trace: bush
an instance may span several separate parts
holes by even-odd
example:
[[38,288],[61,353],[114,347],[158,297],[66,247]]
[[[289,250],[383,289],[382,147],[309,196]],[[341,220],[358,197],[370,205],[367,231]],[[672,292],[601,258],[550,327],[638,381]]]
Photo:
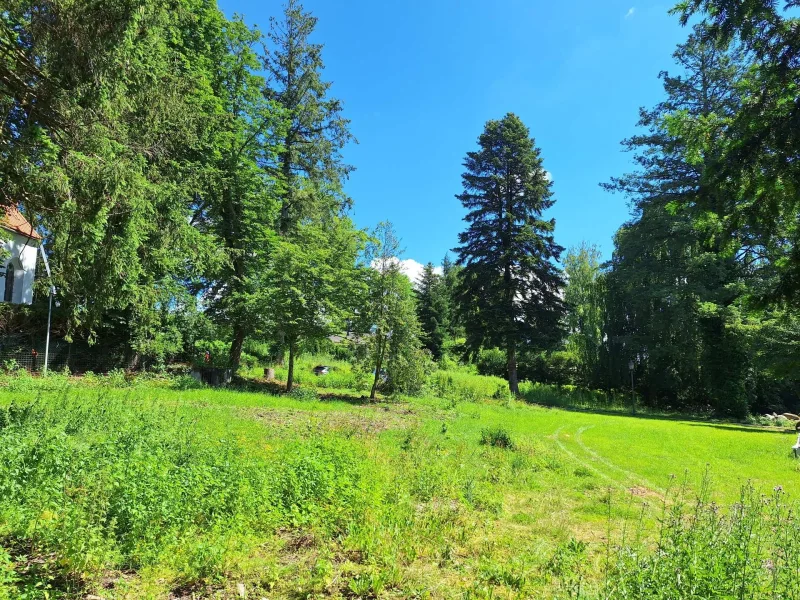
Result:
[[433,369],[434,364],[430,352],[425,349],[414,349],[392,357],[388,361],[386,366],[389,375],[388,388],[390,392],[415,396],[421,394],[427,381],[428,376]]
[[301,387],[294,387],[288,395],[294,399],[304,401],[314,401],[319,399],[319,395],[313,388]]
[[456,402],[472,402],[494,398],[499,388],[508,388],[508,383],[503,379],[495,377],[477,375],[462,369],[458,371],[447,371],[439,370],[434,372],[429,376],[428,383],[429,390],[433,395]]
[[535,354],[526,354],[520,357],[518,372],[520,378],[532,381],[561,385],[577,384],[578,358],[574,353],[567,351],[555,351]]
[[507,374],[507,357],[505,352],[497,348],[484,349],[479,352],[476,362],[478,372],[482,375],[488,375],[498,377],[505,377]]
[[514,449],[515,446],[508,431],[504,427],[498,426],[499,427],[482,428],[480,442],[483,445],[489,445],[495,447],[509,449]]

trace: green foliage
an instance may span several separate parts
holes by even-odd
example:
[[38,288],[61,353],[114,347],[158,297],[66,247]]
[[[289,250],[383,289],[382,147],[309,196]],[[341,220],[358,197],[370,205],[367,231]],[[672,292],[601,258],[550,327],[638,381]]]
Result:
[[[788,494],[796,493],[792,475],[796,461],[786,455],[794,436],[716,424],[555,410],[489,399],[500,379],[480,376],[466,366],[451,373],[454,381],[484,385],[487,395],[444,406],[440,397],[375,405],[330,398],[315,401],[236,390],[176,390],[162,377],[14,377],[25,385],[12,389],[10,377],[0,385],[0,589],[8,598],[79,597],[120,592],[135,597],[165,597],[190,587],[198,595],[224,594],[240,581],[249,595],[381,593],[412,597],[447,578],[455,593],[536,597],[682,597],[714,586],[736,597],[746,573],[745,597],[763,597],[774,572],[780,597],[792,598],[789,573],[799,556],[793,506],[777,491],[779,511],[771,498],[745,496],[730,511],[713,505],[708,498],[673,512],[681,498],[661,487],[678,464],[711,464],[718,478],[717,501],[735,502],[740,481],[757,478],[770,486],[785,480]],[[579,389],[538,386],[541,393],[578,398]],[[663,516],[648,506],[655,496],[668,498]],[[329,359],[303,356],[298,363],[327,364]],[[665,460],[650,460],[654,447]]]
[[345,329],[346,320],[352,317],[362,295],[362,269],[355,261],[363,246],[363,236],[355,230],[350,219],[333,217],[322,223],[306,223],[297,227],[291,237],[282,237],[276,244],[270,268],[260,279],[260,313],[268,316],[273,331],[280,331],[289,351],[289,371],[287,375],[287,390],[291,391],[294,377],[293,366],[300,344],[322,339]]
[[431,354],[434,360],[441,359],[444,349],[444,341],[450,326],[450,300],[448,296],[448,291],[442,275],[435,273],[433,263],[428,263],[424,267],[422,275],[415,290],[417,298],[417,312],[422,332],[421,340],[424,346]]
[[504,377],[507,372],[507,364],[506,355],[500,348],[486,348],[480,350],[475,362],[478,372],[482,375],[489,375],[497,377]]
[[400,243],[390,223],[382,222],[375,230],[366,251],[366,262],[371,266],[366,271],[367,294],[363,305],[358,312],[357,329],[366,342],[364,365],[373,372],[373,382],[369,397],[374,399],[379,388],[392,392],[418,394],[424,386],[426,374],[430,369],[430,355],[422,349],[420,324],[418,320],[414,292],[410,281],[401,271],[399,257],[401,253]]
[[[3,49],[3,82],[20,82],[2,92],[2,129],[0,181],[4,204],[21,204],[34,223],[49,233],[47,248],[68,332],[94,339],[104,327],[119,326],[132,347],[159,355],[174,350],[176,342],[160,331],[169,306],[184,301],[188,296],[180,281],[219,258],[211,238],[192,225],[190,200],[208,191],[210,178],[207,148],[215,143],[213,125],[222,115],[207,81],[213,79],[212,68],[221,58],[216,41],[222,37],[226,20],[214,4],[187,0],[166,11],[160,2],[75,2],[64,8],[59,4],[15,0],[5,4],[0,24]],[[30,101],[42,106],[42,110],[27,110]]]
[[199,228],[214,235],[224,248],[227,260],[208,273],[207,292],[209,314],[232,334],[228,363],[234,369],[239,366],[244,338],[263,320],[257,300],[259,288],[258,276],[267,268],[275,236],[273,227],[277,216],[276,180],[270,165],[277,161],[278,139],[287,125],[284,110],[266,98],[266,81],[259,73],[267,57],[255,49],[266,42],[258,29],[250,29],[238,17],[226,24],[224,36],[218,41],[226,46],[214,82],[215,91],[227,117],[218,124],[214,161],[216,185],[195,208],[194,218]]
[[594,387],[600,379],[601,358],[600,354],[603,342],[603,330],[606,318],[605,311],[605,289],[600,267],[600,252],[596,246],[590,246],[584,243],[579,248],[570,248],[564,259],[564,271],[567,284],[564,291],[564,300],[568,307],[566,325],[568,333],[567,347],[577,358],[578,379],[583,386]]
[[341,151],[346,144],[354,139],[349,130],[349,121],[342,116],[342,101],[329,96],[331,84],[322,80],[322,45],[310,41],[318,20],[304,9],[299,0],[289,0],[284,7],[282,18],[272,18],[269,34],[272,50],[264,63],[271,80],[267,95],[280,106],[287,121],[286,126],[279,134],[278,178],[280,205],[276,226],[277,231],[282,237],[291,234],[295,227],[309,219],[323,219],[338,213],[350,204],[341,186],[352,168],[343,162]]
[[[230,353],[231,343],[220,340],[197,340],[194,344],[194,351],[192,355],[192,364],[197,367],[231,368],[230,363]],[[258,363],[258,358],[243,352],[240,357],[240,365],[246,368],[250,368],[255,367]],[[207,355],[211,360],[206,360]]]
[[294,387],[289,393],[290,397],[297,400],[306,401],[314,401],[319,399],[319,395],[313,388],[301,387]]
[[[747,316],[745,289],[752,272],[746,259],[748,236],[725,234],[719,213],[693,210],[709,198],[722,205],[727,190],[709,185],[702,173],[716,152],[704,153],[700,163],[686,155],[692,141],[668,125],[670,116],[681,112],[699,120],[732,113],[742,105],[743,57],[733,49],[713,43],[703,26],[697,26],[684,44],[680,45],[674,55],[682,75],[661,74],[667,99],[651,110],[641,112],[640,124],[648,132],[625,141],[626,148],[635,152],[638,171],[613,180],[606,188],[627,194],[635,207],[635,218],[619,230],[605,283],[608,290],[605,359],[600,372],[606,374],[608,387],[622,387],[631,378],[627,363],[634,362],[634,381],[651,405],[688,409],[711,407],[720,414],[742,417],[748,413],[748,374],[753,364],[748,339],[742,328],[755,323]],[[716,131],[714,139],[725,137]]]
[[431,373],[428,384],[430,391],[436,396],[455,402],[474,402],[494,398],[498,395],[498,389],[507,389],[507,381],[498,377],[482,376],[466,370],[440,370]]
[[[36,400],[13,404],[0,412],[3,468],[0,472],[0,512],[3,524],[0,540],[28,549],[18,560],[42,563],[68,577],[115,568],[140,568],[154,564],[171,565],[185,582],[219,577],[233,539],[269,532],[280,526],[316,525],[337,528],[358,505],[360,495],[360,463],[351,449],[325,439],[288,444],[273,459],[252,453],[229,432],[210,437],[202,434],[185,414],[147,402],[126,400],[114,393],[97,398],[85,391],[54,396],[47,402]],[[14,586],[7,562],[0,563],[0,585]],[[27,526],[33,520],[39,522],[34,531]]]
[[[800,556],[799,531],[793,508],[779,486],[769,495],[759,494],[749,485],[742,489],[740,501],[727,510],[711,501],[706,490],[692,503],[685,498],[685,490],[679,490],[674,502],[665,503],[656,548],[651,550],[642,542],[623,541],[618,548],[609,548],[611,559],[610,571],[604,584],[604,597],[664,598],[677,599],[705,597],[776,598],[797,598],[796,562]],[[631,538],[642,540],[641,532],[633,531]]]
[[681,201],[681,205],[697,214],[710,213],[721,224],[725,236],[744,240],[742,254],[757,280],[751,291],[754,296],[771,305],[785,301],[797,309],[800,261],[796,250],[800,236],[797,220],[800,171],[796,159],[800,145],[797,125],[800,109],[796,101],[800,78],[797,62],[800,51],[797,29],[800,22],[794,10],[795,2],[778,3],[759,0],[689,0],[678,4],[675,9],[684,24],[694,17],[699,18],[708,39],[722,49],[734,45],[748,60],[744,76],[736,83],[743,100],[730,111],[719,111],[709,117],[676,110],[669,118],[670,129],[686,141],[686,157],[705,157],[698,167],[704,184],[716,193],[703,195],[693,206]]
[[515,446],[508,431],[502,427],[496,427],[492,428],[485,428],[481,430],[480,444],[496,447],[506,449],[514,449]]

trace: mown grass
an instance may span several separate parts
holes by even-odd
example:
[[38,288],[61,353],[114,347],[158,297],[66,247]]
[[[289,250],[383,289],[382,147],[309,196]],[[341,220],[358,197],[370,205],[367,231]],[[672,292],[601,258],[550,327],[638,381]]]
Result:
[[[0,598],[84,597],[89,592],[105,598],[240,597],[240,583],[247,598],[373,597],[420,598],[561,597],[700,598],[717,588],[734,597],[792,597],[789,582],[800,565],[792,502],[800,493],[798,463],[787,455],[793,439],[779,432],[727,425],[558,410],[528,405],[498,393],[496,380],[458,372],[431,385],[440,395],[368,404],[357,390],[325,400],[235,390],[211,390],[182,379],[70,378],[10,378],[0,382],[0,554]],[[746,587],[734,575],[743,569],[748,574]],[[757,491],[740,494],[746,482]],[[473,392],[458,391],[474,383]]]

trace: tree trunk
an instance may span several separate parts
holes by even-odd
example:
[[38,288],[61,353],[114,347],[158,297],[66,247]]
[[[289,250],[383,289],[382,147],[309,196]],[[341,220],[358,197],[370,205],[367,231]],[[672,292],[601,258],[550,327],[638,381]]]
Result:
[[370,395],[370,399],[374,400],[375,398],[380,376],[380,373],[382,368],[383,356],[385,348],[385,343],[382,334],[378,341],[378,353],[376,362],[376,366],[374,379]]
[[286,389],[287,392],[291,392],[293,387],[294,369],[295,348],[295,344],[292,342],[290,342],[289,347],[289,354],[288,371]]
[[235,325],[233,336],[228,362],[235,375],[235,373],[240,363],[244,340],[246,335],[245,328],[240,325]]
[[507,359],[507,365],[509,385],[510,392],[515,396],[519,396],[519,389],[517,375],[517,368],[516,351],[514,345],[508,348]]

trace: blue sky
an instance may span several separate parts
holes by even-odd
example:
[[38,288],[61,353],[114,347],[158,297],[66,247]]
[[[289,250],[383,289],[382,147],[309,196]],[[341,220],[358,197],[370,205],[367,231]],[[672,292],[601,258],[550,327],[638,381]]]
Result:
[[[371,227],[381,220],[391,220],[403,240],[407,258],[438,264],[446,252],[456,245],[465,212],[454,195],[459,192],[464,154],[473,149],[485,122],[513,111],[525,121],[542,152],[545,167],[553,176],[556,205],[547,213],[556,219],[556,241],[566,247],[585,241],[599,245],[605,257],[611,256],[613,232],[629,217],[625,198],[604,192],[598,184],[631,168],[630,157],[621,151],[620,141],[634,132],[640,106],[651,106],[663,97],[658,72],[673,68],[672,51],[688,34],[668,12],[673,3],[641,0],[575,0],[565,3],[536,0],[407,0],[399,3],[368,0],[306,0],[304,5],[319,18],[315,40],[324,44],[325,78],[334,82],[333,94],[342,99],[359,144],[346,148],[345,157],[356,169],[346,186],[355,203],[353,216],[359,227]],[[219,0],[226,14],[240,13],[266,31],[270,15],[280,14],[281,2],[270,0]]]

